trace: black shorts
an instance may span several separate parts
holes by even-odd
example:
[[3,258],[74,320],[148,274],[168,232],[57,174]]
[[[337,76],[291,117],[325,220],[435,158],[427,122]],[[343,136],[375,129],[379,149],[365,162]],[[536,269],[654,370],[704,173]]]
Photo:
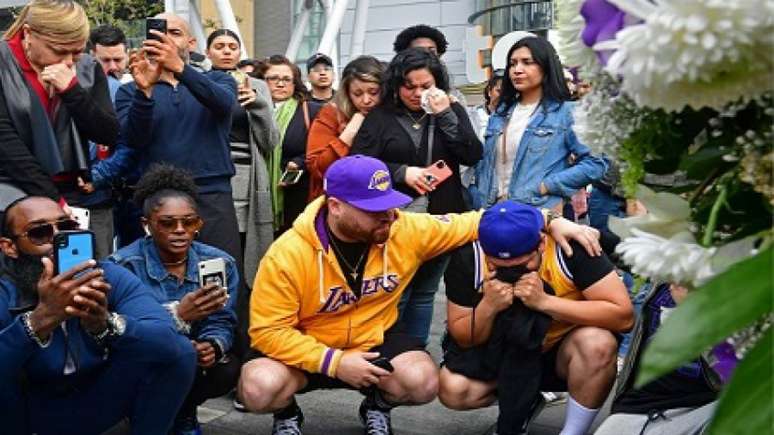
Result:
[[[447,333],[442,345],[444,351],[442,365],[452,372],[473,379],[484,381],[496,381],[498,377],[497,370],[492,362],[485,360],[481,346],[470,348],[460,348]],[[567,391],[567,385],[566,380],[560,378],[556,372],[556,364],[559,348],[564,338],[547,351],[541,354],[541,378],[540,391]]]
[[[425,350],[425,347],[421,340],[405,332],[402,325],[396,324],[384,333],[384,342],[380,345],[372,348],[367,351],[372,352],[378,352],[380,356],[391,360],[399,355],[410,351]],[[356,390],[356,388],[336,378],[332,378],[326,375],[319,373],[311,373],[303,371],[308,381],[306,386],[296,393],[299,394],[321,389],[347,389]],[[252,349],[248,359],[253,359],[267,356],[262,352]]]

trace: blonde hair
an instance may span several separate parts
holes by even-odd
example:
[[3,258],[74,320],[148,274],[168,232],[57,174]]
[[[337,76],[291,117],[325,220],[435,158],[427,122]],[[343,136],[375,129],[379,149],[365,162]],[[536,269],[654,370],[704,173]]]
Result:
[[353,80],[357,79],[366,82],[380,84],[380,86],[383,79],[384,67],[381,62],[371,56],[359,56],[348,64],[343,71],[339,91],[335,94],[334,101],[340,112],[349,119],[358,111],[349,98],[349,87]]
[[66,44],[85,42],[88,38],[90,29],[88,19],[83,8],[72,0],[33,0],[26,5],[13,23],[4,34],[4,39],[9,40],[22,30],[23,25],[27,24],[36,35],[53,43]]

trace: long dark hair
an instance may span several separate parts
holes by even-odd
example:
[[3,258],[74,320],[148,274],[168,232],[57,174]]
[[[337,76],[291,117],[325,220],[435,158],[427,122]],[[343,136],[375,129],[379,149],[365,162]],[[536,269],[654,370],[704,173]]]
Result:
[[437,56],[424,49],[418,48],[409,48],[402,51],[395,56],[390,63],[385,73],[385,77],[382,88],[382,104],[398,108],[403,107],[403,104],[398,94],[400,86],[404,84],[407,76],[410,72],[421,69],[426,69],[433,75],[436,88],[440,89],[448,93],[450,88],[448,74],[445,68]]
[[541,37],[525,37],[515,43],[507,53],[505,75],[501,87],[500,108],[498,112],[505,113],[519,100],[519,94],[510,79],[510,60],[514,51],[525,46],[530,50],[533,60],[540,66],[543,73],[542,90],[543,103],[547,101],[561,102],[571,100],[571,96],[564,80],[562,65],[554,48],[548,40]]
[[260,71],[256,70],[256,76],[265,81],[265,74],[271,66],[284,65],[288,66],[291,70],[293,75],[294,91],[292,98],[293,98],[300,102],[309,99],[309,93],[302,79],[301,72],[297,65],[292,62],[286,57],[282,55],[272,55],[263,61],[261,67]]

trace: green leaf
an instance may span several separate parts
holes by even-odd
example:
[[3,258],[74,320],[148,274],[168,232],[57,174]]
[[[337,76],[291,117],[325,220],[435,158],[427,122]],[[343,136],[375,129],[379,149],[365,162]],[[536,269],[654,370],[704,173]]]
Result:
[[771,280],[772,260],[772,246],[757,255],[734,265],[691,294],[664,323],[654,337],[644,354],[636,385],[639,387],[669,372],[696,357],[707,348],[717,343],[758,319],[764,314],[772,311],[772,284]]
[[745,357],[736,368],[729,383],[725,388],[720,398],[710,429],[710,434],[714,435],[759,434],[771,433],[774,416],[771,398],[771,393],[774,388],[772,381],[772,350],[774,346],[771,327],[765,335]]
[[696,179],[701,179],[711,172],[711,170],[718,166],[732,166],[722,160],[723,155],[730,152],[727,150],[722,150],[718,148],[711,147],[704,148],[694,154],[684,157],[680,163],[680,169],[684,170],[689,178]]

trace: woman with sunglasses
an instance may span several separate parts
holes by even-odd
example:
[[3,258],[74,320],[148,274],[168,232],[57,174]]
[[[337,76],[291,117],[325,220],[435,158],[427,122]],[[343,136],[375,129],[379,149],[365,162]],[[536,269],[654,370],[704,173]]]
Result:
[[283,55],[274,55],[266,59],[258,76],[267,82],[274,105],[274,119],[280,134],[279,143],[269,157],[269,171],[272,207],[274,215],[274,228],[278,234],[291,227],[295,219],[306,206],[309,189],[309,179],[306,169],[305,160],[308,132],[312,122],[316,117],[321,105],[310,100],[309,92],[302,81],[300,69]]
[[[179,412],[172,433],[177,434],[194,434],[200,431],[195,408],[207,399],[224,395],[235,386],[239,375],[240,363],[231,353],[236,324],[235,302],[239,279],[234,259],[219,249],[194,241],[203,223],[197,212],[196,202],[197,188],[192,178],[186,172],[172,166],[157,165],[145,173],[136,186],[134,202],[141,205],[143,212],[142,222],[148,235],[121,249],[108,259],[127,268],[149,287],[159,301],[170,313],[179,332],[189,338],[198,355],[198,370],[191,390]],[[198,272],[200,262],[221,257],[225,262],[226,289],[213,284],[200,287]]]

